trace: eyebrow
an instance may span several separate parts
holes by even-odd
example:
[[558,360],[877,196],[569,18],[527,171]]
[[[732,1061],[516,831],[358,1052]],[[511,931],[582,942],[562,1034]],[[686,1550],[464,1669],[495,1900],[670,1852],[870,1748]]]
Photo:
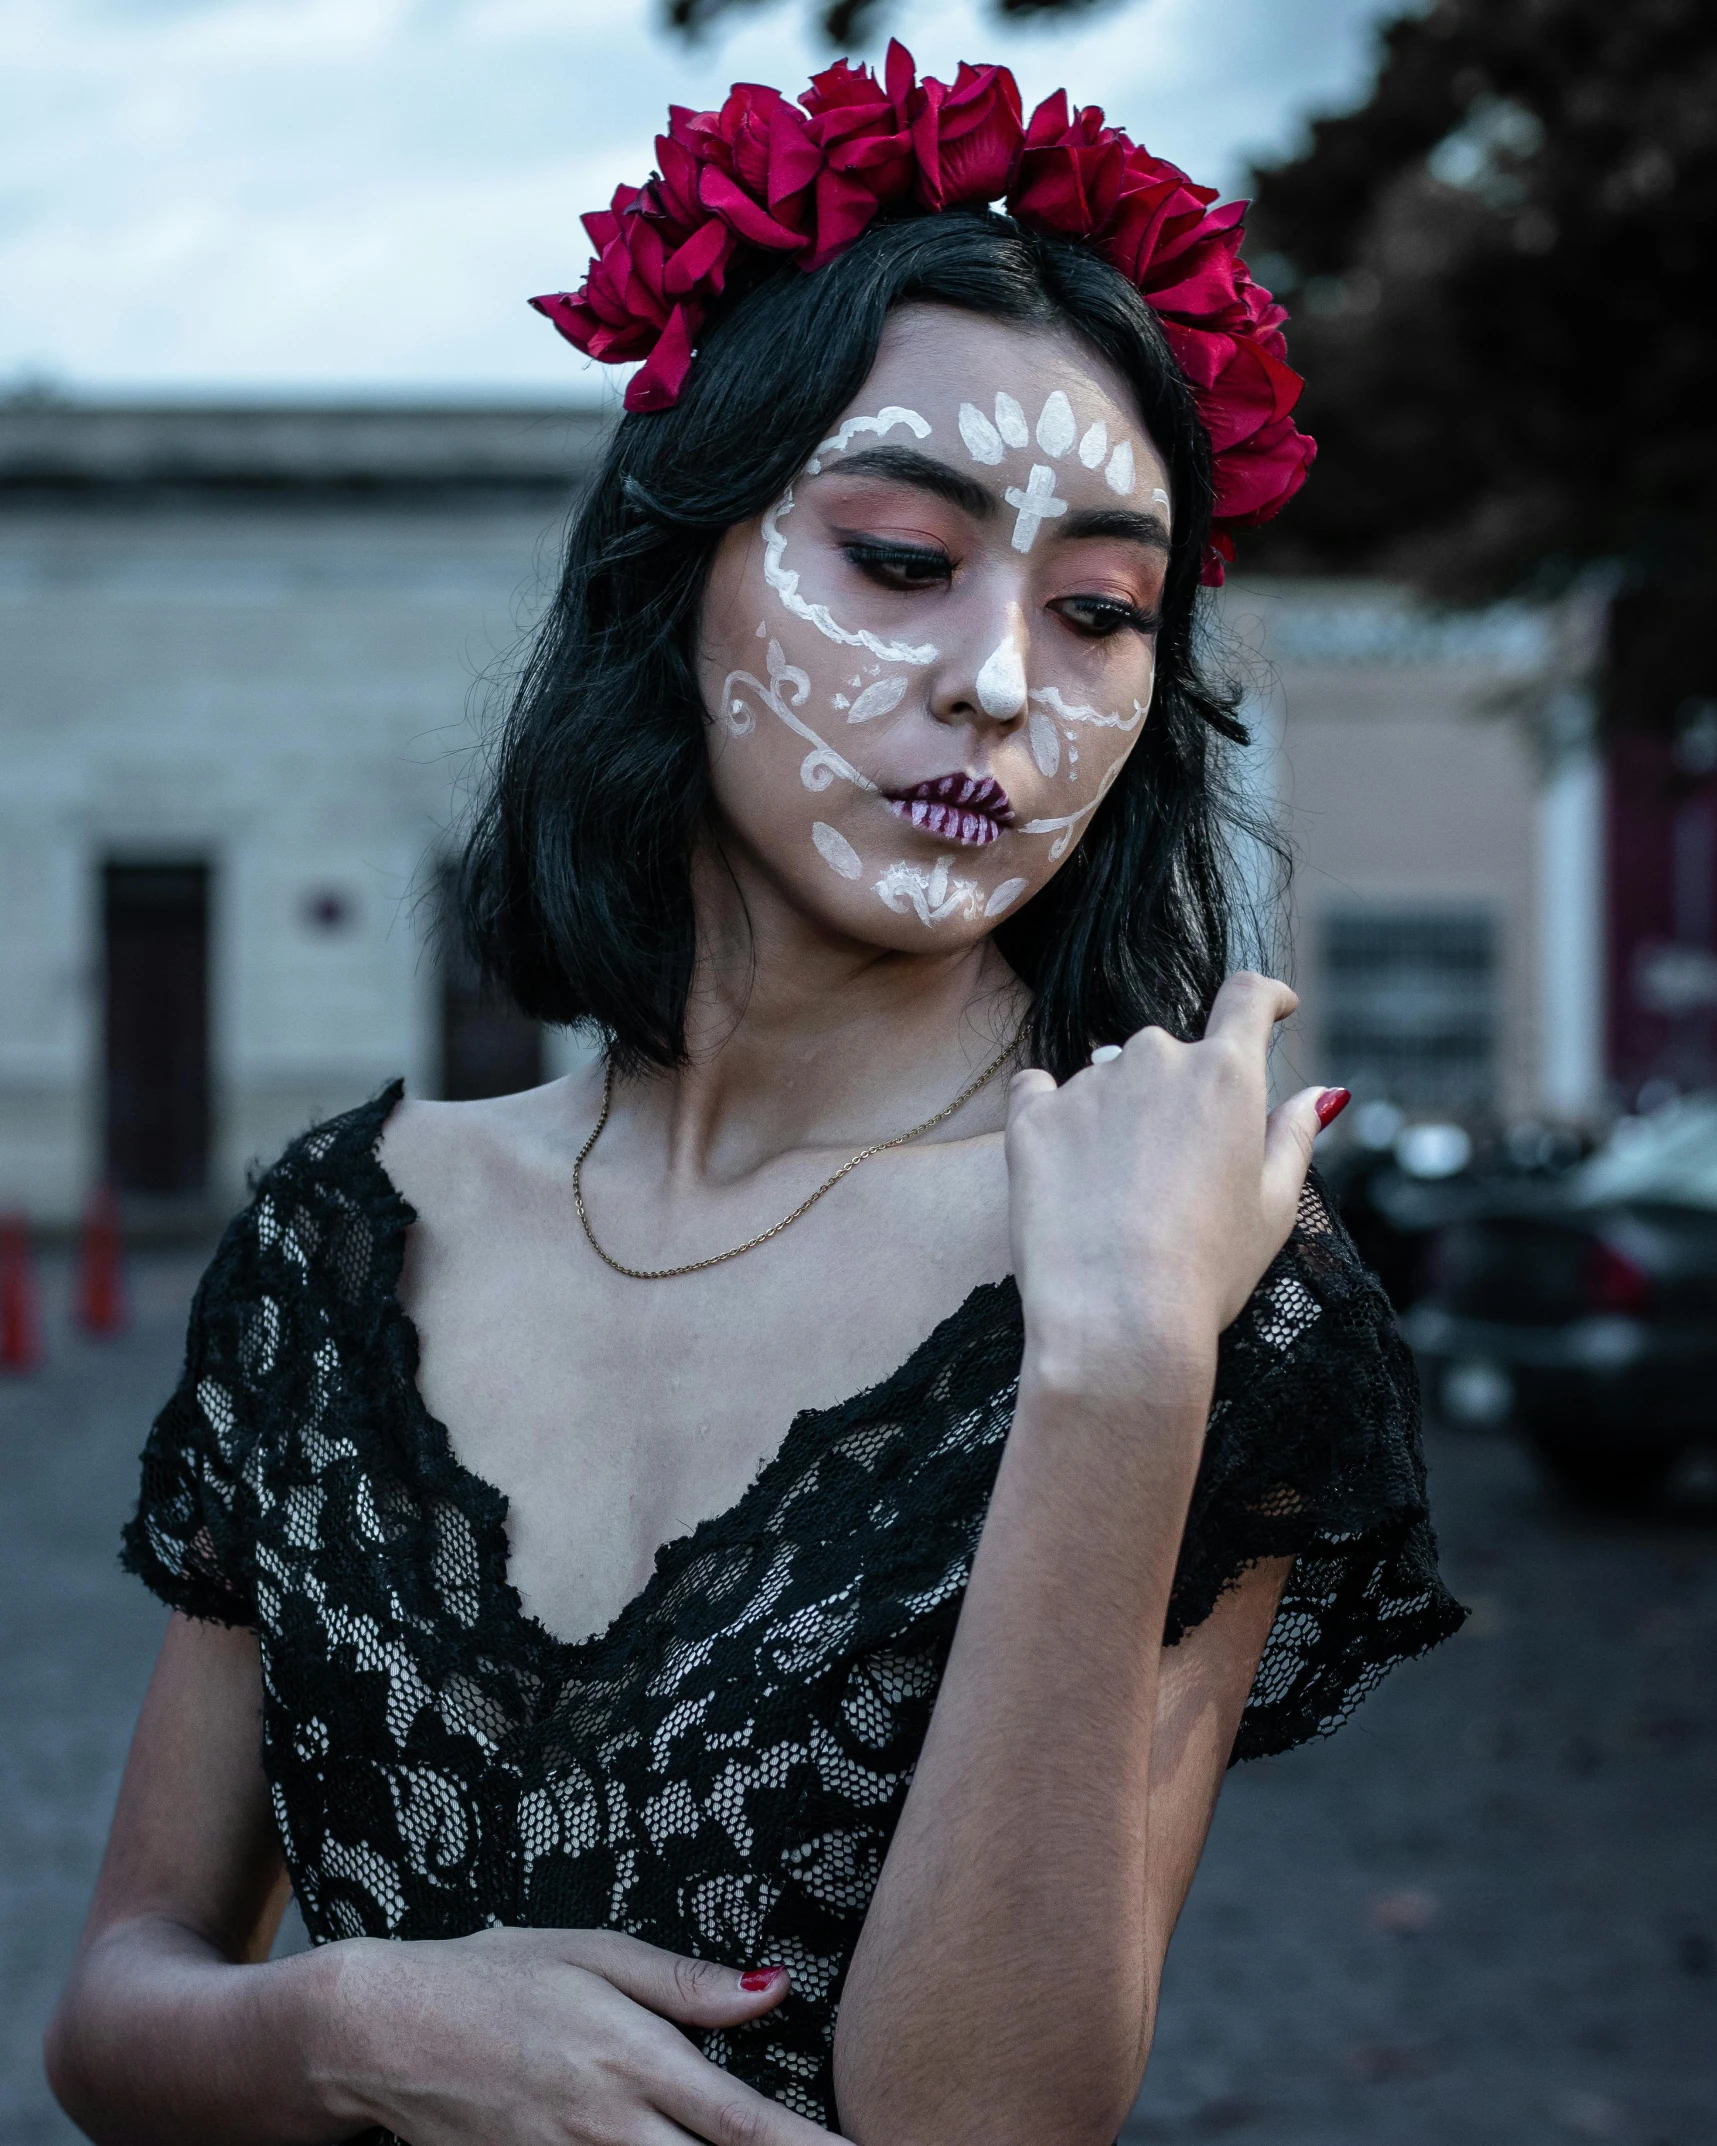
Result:
[[[941,460],[901,445],[882,444],[845,455],[829,472],[868,475],[903,483],[950,502],[978,520],[994,517],[1001,503],[985,485]],[[1099,507],[1074,512],[1050,526],[1052,536],[1062,540],[1113,538],[1168,552],[1172,549],[1169,527],[1161,514],[1118,507]]]
[[998,511],[1000,502],[989,489],[949,464],[906,447],[885,444],[847,454],[829,472],[878,476],[900,482],[946,500],[976,518],[988,518]]
[[1054,535],[1064,540],[1087,538],[1113,538],[1167,551],[1172,550],[1169,526],[1160,514],[1121,508],[1096,508],[1069,514],[1054,530]]

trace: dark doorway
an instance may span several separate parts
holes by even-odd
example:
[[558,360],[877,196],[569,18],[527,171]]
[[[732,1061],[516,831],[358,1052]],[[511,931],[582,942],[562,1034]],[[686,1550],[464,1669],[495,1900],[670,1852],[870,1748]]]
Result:
[[105,1144],[108,1181],[121,1194],[193,1197],[205,1190],[209,1134],[208,1007],[208,868],[200,863],[105,866],[103,877],[105,956]]
[[491,983],[485,982],[463,945],[453,907],[454,879],[450,869],[441,877],[441,1097],[452,1100],[470,1100],[514,1093],[540,1084],[544,1078],[542,1029]]

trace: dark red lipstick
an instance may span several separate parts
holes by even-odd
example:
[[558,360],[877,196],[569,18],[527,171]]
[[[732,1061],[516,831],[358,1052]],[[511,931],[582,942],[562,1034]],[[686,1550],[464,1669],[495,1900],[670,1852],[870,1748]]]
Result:
[[891,810],[907,822],[938,839],[979,847],[996,839],[1016,815],[1004,789],[992,776],[976,776],[955,772],[887,794]]

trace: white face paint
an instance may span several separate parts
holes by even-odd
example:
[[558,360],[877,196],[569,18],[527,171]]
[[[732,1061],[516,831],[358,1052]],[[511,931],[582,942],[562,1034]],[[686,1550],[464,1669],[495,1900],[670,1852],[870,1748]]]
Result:
[[820,855],[837,874],[848,880],[856,880],[862,875],[863,867],[859,854],[849,841],[836,829],[822,821],[815,821],[811,829],[812,840]]
[[934,662],[939,652],[934,644],[910,645],[884,641],[863,628],[849,631],[834,620],[826,605],[808,603],[799,593],[799,573],[783,564],[787,539],[778,522],[793,511],[793,489],[790,484],[780,501],[765,513],[760,524],[764,545],[764,575],[788,612],[814,626],[829,639],[845,645],[865,648],[884,662],[924,665]]
[[1073,447],[1077,434],[1077,426],[1069,399],[1063,390],[1056,389],[1046,398],[1037,423],[1035,437],[1041,450],[1055,459],[1063,458]]
[[930,436],[933,428],[918,412],[900,405],[888,405],[873,416],[854,416],[845,420],[836,433],[821,443],[806,466],[806,475],[819,474],[824,457],[845,451],[855,436],[863,432],[881,436],[903,424],[921,440]]
[[902,860],[889,864],[874,887],[886,907],[898,914],[914,913],[927,928],[955,918],[974,922],[986,909],[982,890],[974,881],[951,877],[952,855],[943,855],[928,870]]
[[994,465],[1001,462],[1006,452],[1006,445],[997,429],[973,403],[966,402],[961,405],[958,420],[961,437],[971,457],[981,464]]
[[1017,639],[1011,632],[988,656],[975,677],[975,688],[980,704],[988,715],[998,720],[1007,720],[1019,714],[1027,704],[1027,684],[1023,658]]
[[1023,553],[1031,550],[1043,520],[1063,516],[1067,510],[1065,500],[1055,497],[1055,474],[1047,465],[1033,464],[1025,490],[1010,486],[1003,494],[1007,504],[1016,509],[1017,517],[1012,539],[1012,548]]
[[996,428],[1001,438],[1011,448],[1023,448],[1029,444],[1030,437],[1022,408],[1017,400],[1004,392],[998,392],[995,399],[995,418]]
[[[922,665],[935,661],[939,650],[932,644],[908,645],[884,641],[864,629],[848,630],[835,620],[826,605],[810,603],[799,594],[799,573],[784,564],[787,537],[778,524],[793,511],[793,487],[789,484],[781,499],[761,518],[765,577],[789,613],[810,623],[830,639],[848,646],[864,647],[883,662]],[[845,452],[854,437],[863,434],[881,436],[904,425],[920,440],[929,437],[933,427],[919,412],[900,405],[887,405],[874,415],[858,415],[845,419],[835,434],[822,442],[806,465],[806,475],[819,474],[826,458]]]
[[846,719],[849,724],[859,724],[893,712],[899,705],[906,692],[909,682],[905,677],[886,677],[876,681],[859,692],[847,710]]
[[1118,756],[1105,772],[1091,801],[1072,814],[1056,817],[1033,819],[1017,830],[1024,835],[1054,834],[1057,838],[1050,846],[1050,859],[1058,861],[1067,850],[1077,829],[1094,813],[1124,764],[1124,756]]
[[[1159,512],[1166,476],[1119,383],[1009,329],[929,326],[949,317],[924,308],[925,320],[891,337],[859,413],[840,417],[781,497],[725,555],[705,619],[713,628],[700,666],[717,733],[753,741],[742,754],[711,754],[720,808],[765,855],[771,842],[809,900],[892,946],[963,943],[1031,899],[1088,826],[1144,718],[1151,659],[1131,635],[1097,640],[1060,599],[1112,590],[1148,611],[1156,579],[1098,525],[1088,546],[1050,542],[1076,513],[1156,487]],[[927,442],[931,456],[966,464],[1013,516],[970,516],[930,488],[917,498],[842,474],[840,457],[889,436]],[[962,771],[980,821],[987,777],[1013,792],[983,832],[931,812]],[[925,542],[947,550],[956,571],[909,589],[887,550]],[[947,361],[922,338],[953,332],[976,354]],[[844,728],[844,753],[815,727],[823,720]]]
[[744,737],[755,728],[756,712],[736,688],[747,688],[790,730],[814,747],[801,763],[800,778],[807,791],[825,791],[837,777],[870,792],[877,786],[822,740],[793,710],[803,705],[810,691],[809,677],[802,669],[788,664],[779,642],[770,638],[765,658],[770,680],[765,684],[748,671],[729,672],[722,690],[721,717],[731,736]]
[[1084,703],[1068,703],[1055,687],[1031,690],[1030,698],[1034,703],[1051,710],[1066,723],[1082,723],[1129,732],[1136,728],[1145,713],[1144,706],[1135,699],[1131,717],[1124,717],[1118,713],[1103,713]]

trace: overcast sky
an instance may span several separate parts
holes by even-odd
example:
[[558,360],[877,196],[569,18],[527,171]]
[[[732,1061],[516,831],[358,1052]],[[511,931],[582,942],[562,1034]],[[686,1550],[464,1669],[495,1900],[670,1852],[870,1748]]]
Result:
[[[0,0],[0,391],[35,381],[68,389],[594,393],[592,370],[522,303],[530,292],[576,284],[588,253],[576,215],[647,174],[667,103],[716,104],[732,79],[764,79],[794,94],[827,55],[811,36],[805,0],[774,0],[692,50],[657,28],[658,0]],[[1068,30],[1000,29],[973,0],[900,0],[892,22],[927,71],[948,75],[959,58],[1007,60],[1029,105],[1062,82],[1203,181],[1238,191],[1248,154],[1291,145],[1306,113],[1354,102],[1369,79],[1376,22],[1399,9],[1375,0],[1129,0]]]

